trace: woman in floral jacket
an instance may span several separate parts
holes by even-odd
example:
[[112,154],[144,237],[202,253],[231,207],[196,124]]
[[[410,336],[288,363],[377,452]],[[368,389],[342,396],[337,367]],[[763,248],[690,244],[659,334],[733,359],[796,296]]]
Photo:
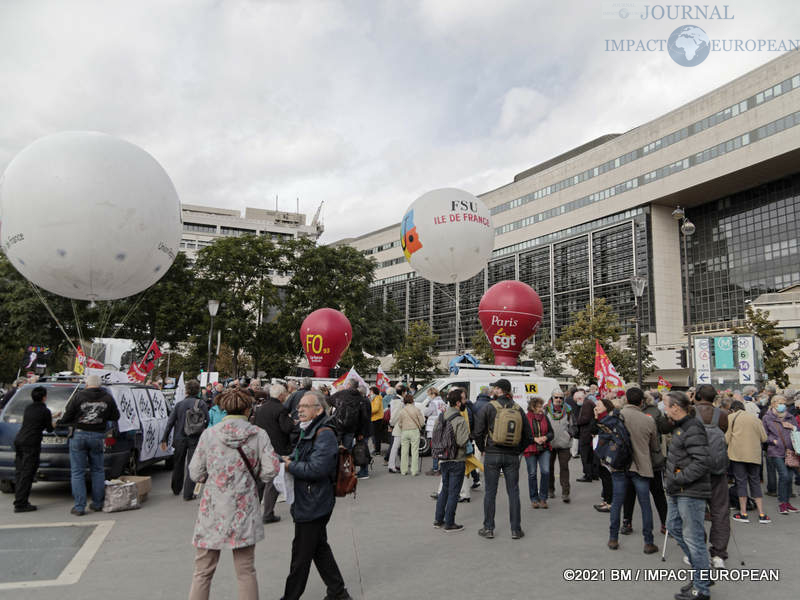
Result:
[[[258,587],[254,561],[255,544],[264,538],[257,487],[254,475],[268,483],[278,472],[279,463],[266,432],[248,421],[253,399],[249,394],[237,389],[231,389],[219,396],[219,406],[228,413],[221,422],[203,432],[189,467],[190,476],[194,481],[205,482],[194,531],[193,544],[196,548],[195,567],[189,599],[194,600],[208,600],[213,575],[223,548],[231,548],[239,586],[239,599],[258,600]],[[252,475],[243,457],[243,453],[252,469]]]

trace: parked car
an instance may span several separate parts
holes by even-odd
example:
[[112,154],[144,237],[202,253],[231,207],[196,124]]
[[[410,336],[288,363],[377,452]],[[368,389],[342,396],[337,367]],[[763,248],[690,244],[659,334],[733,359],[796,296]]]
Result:
[[[172,406],[159,389],[131,383],[109,383],[102,386],[114,397],[121,414],[118,424],[111,424],[106,434],[104,460],[107,479],[113,479],[124,473],[136,474],[140,468],[163,460],[171,467],[172,453],[171,447],[165,453],[158,447]],[[63,412],[68,402],[84,385],[73,378],[49,378],[34,384],[28,384],[19,389],[0,414],[0,491],[11,494],[14,490],[15,468],[15,452],[13,441],[21,426],[24,410],[31,401],[31,391],[40,385],[47,389],[47,405],[53,413]],[[36,481],[70,481],[70,465],[67,427],[57,427],[53,433],[44,432],[39,468],[36,475]]]

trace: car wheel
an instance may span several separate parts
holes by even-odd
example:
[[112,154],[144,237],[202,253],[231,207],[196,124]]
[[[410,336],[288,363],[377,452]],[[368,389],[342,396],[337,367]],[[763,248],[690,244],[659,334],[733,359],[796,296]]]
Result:
[[174,469],[174,456],[170,456],[164,459],[164,466],[165,470],[169,470],[170,471]]
[[10,494],[15,492],[15,485],[14,481],[10,480],[0,480],[0,492]]

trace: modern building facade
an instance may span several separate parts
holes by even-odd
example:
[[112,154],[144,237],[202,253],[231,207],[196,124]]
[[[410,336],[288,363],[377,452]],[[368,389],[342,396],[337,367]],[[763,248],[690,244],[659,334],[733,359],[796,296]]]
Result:
[[[491,285],[505,279],[517,279],[531,285],[543,299],[546,334],[555,339],[576,313],[594,299],[605,298],[618,314],[625,329],[632,332],[635,301],[629,279],[638,274],[648,281],[642,301],[642,328],[661,368],[675,368],[676,349],[685,344],[687,332],[723,331],[742,322],[746,301],[800,282],[799,234],[800,208],[800,51],[786,54],[665,115],[622,134],[609,134],[521,173],[511,183],[479,195],[491,211],[496,234],[494,252],[486,268],[472,280],[460,283],[463,331],[462,350],[478,327],[477,310],[482,293]],[[373,296],[394,304],[404,323],[426,319],[439,337],[439,350],[446,354],[455,351],[453,285],[433,284],[416,276],[402,255],[399,224],[339,242],[349,244],[378,261]],[[681,205],[696,230],[684,241],[673,211]],[[684,275],[688,275],[688,311],[684,299]]]
[[307,219],[306,215],[298,212],[277,211],[247,207],[243,217],[239,210],[209,207],[187,204],[181,204],[183,227],[180,249],[185,252],[190,261],[194,261],[199,250],[219,238],[250,234],[267,236],[275,242],[281,239],[305,237],[316,240],[324,230],[318,211],[310,224],[306,223]]

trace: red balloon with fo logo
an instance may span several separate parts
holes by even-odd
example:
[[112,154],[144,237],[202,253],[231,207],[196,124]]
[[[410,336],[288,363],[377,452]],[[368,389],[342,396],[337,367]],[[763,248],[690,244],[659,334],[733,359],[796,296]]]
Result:
[[330,369],[336,365],[343,352],[347,349],[352,339],[352,328],[350,322],[344,314],[337,310],[329,308],[323,308],[310,313],[303,322],[300,329],[301,344],[309,362],[309,367],[313,370],[316,377],[328,377]]
[[516,365],[524,341],[535,333],[541,323],[543,315],[543,306],[538,294],[529,286],[519,281],[510,280],[497,283],[487,290],[479,303],[479,319],[493,349],[496,365]]

